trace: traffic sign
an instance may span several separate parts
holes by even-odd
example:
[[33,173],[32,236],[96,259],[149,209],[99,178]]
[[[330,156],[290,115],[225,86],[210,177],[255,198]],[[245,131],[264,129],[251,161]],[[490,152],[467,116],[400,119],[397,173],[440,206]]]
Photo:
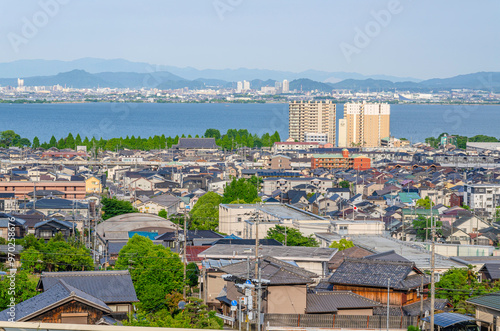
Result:
[[231,306],[237,306],[238,304],[237,300],[232,300],[231,302]]

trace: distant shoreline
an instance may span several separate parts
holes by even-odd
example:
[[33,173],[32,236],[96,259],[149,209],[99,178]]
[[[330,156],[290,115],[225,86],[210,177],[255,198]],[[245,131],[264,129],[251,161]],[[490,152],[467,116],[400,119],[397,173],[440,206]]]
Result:
[[[0,99],[0,105],[3,104],[13,105],[18,104],[27,105],[34,104],[38,105],[43,104],[89,104],[98,103],[103,104],[103,103],[142,104],[287,104],[287,101],[268,101],[262,102],[258,101],[236,102],[227,101],[221,102],[153,102],[131,101],[60,101],[46,101],[38,100],[31,102],[18,102],[14,101],[10,102]],[[428,106],[437,105],[477,105],[481,106],[496,105],[500,105],[500,101],[495,102],[481,103],[474,103],[445,102],[437,103],[411,102],[381,102],[384,103],[399,105],[430,105]],[[338,104],[342,104],[350,102],[354,102],[349,100],[341,101],[328,100]],[[368,103],[378,103],[376,102],[368,101]],[[321,99],[316,101],[326,101]]]

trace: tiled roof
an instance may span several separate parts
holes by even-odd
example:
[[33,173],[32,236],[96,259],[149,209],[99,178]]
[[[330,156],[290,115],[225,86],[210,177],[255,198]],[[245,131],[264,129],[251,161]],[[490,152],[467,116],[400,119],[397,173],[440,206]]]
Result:
[[[106,312],[110,313],[111,309],[101,300],[80,290],[68,284],[62,280],[58,280],[51,288],[46,291],[20,303],[15,306],[15,321],[24,321],[43,312],[48,307],[57,306],[71,300],[83,301],[83,302]],[[7,313],[9,309],[0,312],[0,320],[7,321],[10,317]]]
[[486,263],[481,269],[481,271],[484,271],[488,273],[491,279],[496,280],[500,279],[500,263],[496,262],[492,263]]
[[331,313],[336,312],[340,309],[352,309],[371,308],[381,306],[380,303],[373,301],[351,292],[352,291],[334,291],[332,292],[328,292],[308,293],[306,299],[306,313]]
[[329,262],[329,268],[331,269],[335,269],[339,267],[343,261],[347,258],[362,258],[369,255],[373,254],[369,251],[365,249],[355,246],[342,250],[335,254]]
[[472,298],[466,301],[467,302],[472,304],[481,306],[493,309],[493,310],[500,311],[500,292],[494,292],[496,293],[492,293]]
[[63,272],[43,272],[39,282],[38,287],[46,291],[56,284],[59,280],[63,280],[68,284],[77,288],[107,303],[130,302],[136,302],[138,301],[132,281],[128,270],[120,270],[116,271],[85,271]]
[[[417,283],[416,279],[407,279],[409,274],[415,269],[415,265],[411,262],[398,262],[382,260],[358,259],[346,259],[332,275],[329,280],[330,283],[337,284],[387,288],[389,282],[390,289],[405,290],[420,286],[420,282]],[[427,282],[424,279],[424,284]]]
[[[270,285],[299,284],[307,284],[313,282],[312,278],[318,277],[317,275],[304,269],[268,256],[261,259],[261,277],[270,281]],[[256,278],[255,273],[255,259],[249,262],[251,268],[248,268],[248,262],[246,261],[229,265],[221,268],[222,271],[232,275],[236,278],[242,280],[246,280],[249,273],[251,279]]]

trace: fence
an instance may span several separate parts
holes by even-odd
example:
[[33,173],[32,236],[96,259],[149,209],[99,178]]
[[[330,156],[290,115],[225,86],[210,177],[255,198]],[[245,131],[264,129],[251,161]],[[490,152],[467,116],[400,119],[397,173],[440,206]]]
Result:
[[[328,328],[368,329],[385,329],[387,326],[387,317],[379,315],[372,316],[360,315],[343,315],[321,314],[265,314],[264,324],[273,327],[305,327]],[[408,326],[412,325],[416,326],[418,322],[418,317],[410,316],[389,316],[389,328],[394,329],[407,329]]]

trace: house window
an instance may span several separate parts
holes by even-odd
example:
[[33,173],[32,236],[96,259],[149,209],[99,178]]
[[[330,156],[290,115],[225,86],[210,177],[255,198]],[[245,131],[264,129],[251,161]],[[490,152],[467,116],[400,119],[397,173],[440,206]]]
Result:
[[240,217],[238,217],[237,221],[240,222],[242,221],[242,218]]
[[241,231],[237,231],[236,234],[237,236],[241,236],[242,234],[242,232]]
[[70,324],[88,324],[87,319],[88,321],[88,313],[62,313],[61,316],[61,323]]

